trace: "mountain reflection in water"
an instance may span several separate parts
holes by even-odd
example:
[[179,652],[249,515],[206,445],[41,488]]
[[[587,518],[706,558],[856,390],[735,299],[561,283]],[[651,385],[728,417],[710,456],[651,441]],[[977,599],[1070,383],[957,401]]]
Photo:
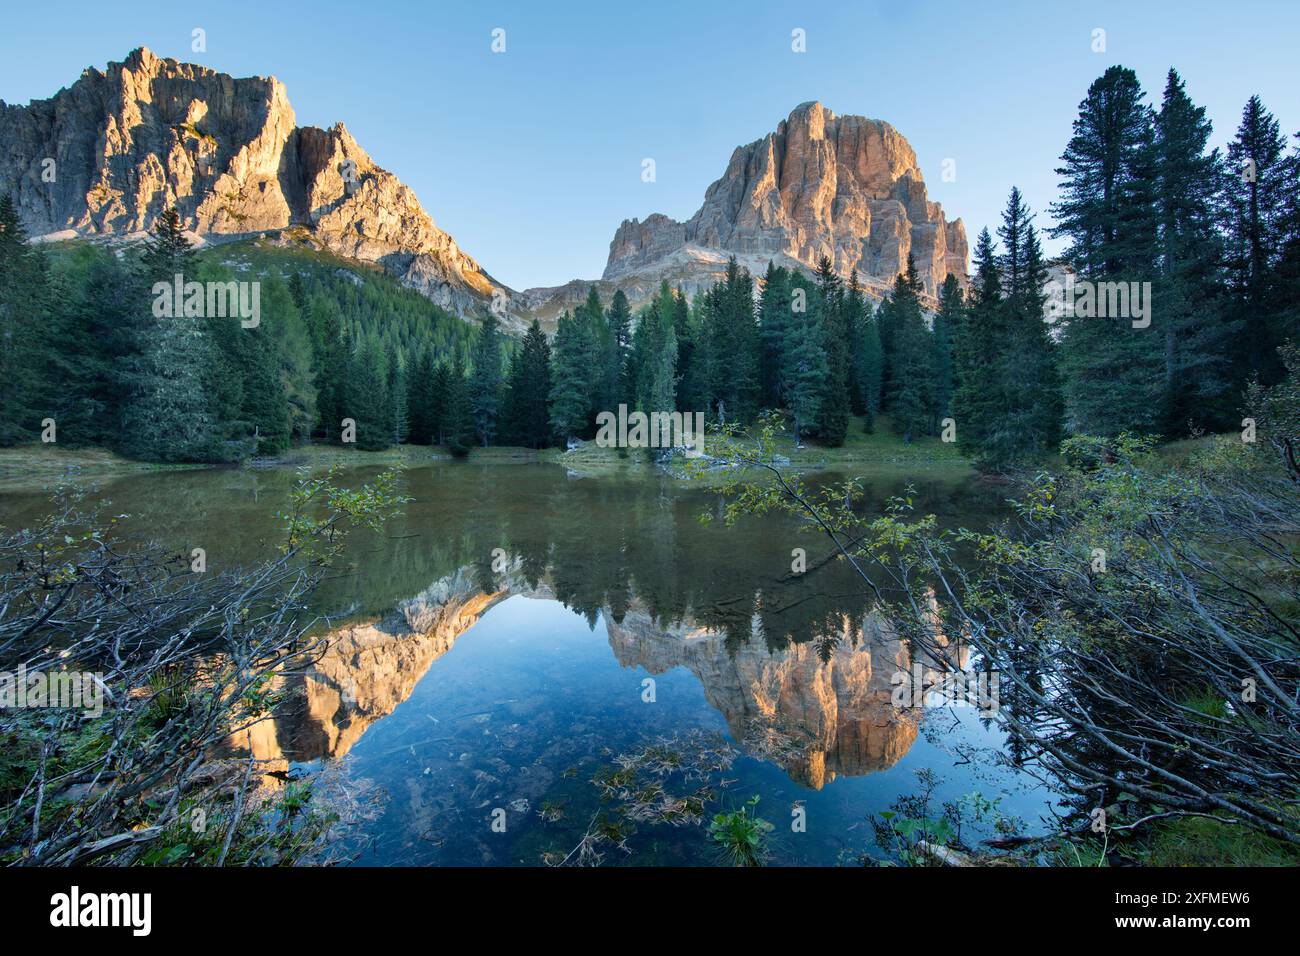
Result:
[[[321,784],[375,797],[355,828],[358,861],[369,863],[534,864],[570,850],[601,805],[593,779],[622,754],[689,733],[731,742],[739,754],[720,780],[709,814],[760,793],[764,817],[775,822],[773,861],[831,864],[871,843],[866,820],[916,788],[915,770],[933,770],[941,780],[935,799],[956,800],[976,789],[1033,823],[1047,800],[1035,783],[976,754],[1005,749],[1005,740],[977,711],[894,707],[891,677],[915,664],[889,622],[874,611],[871,593],[819,536],[786,515],[702,523],[702,513],[720,517],[724,501],[716,491],[645,472],[579,478],[554,465],[485,466],[439,463],[405,469],[399,489],[412,500],[379,534],[361,532],[347,544],[346,560],[313,598],[330,646],[318,660],[282,679],[283,704],[232,746],[251,749],[269,771],[325,769]],[[273,552],[281,537],[277,520],[295,476],[285,469],[236,469],[142,474],[107,484],[97,494],[125,519],[117,527],[182,551],[204,546],[210,569],[234,569]],[[961,474],[937,477],[878,471],[862,476],[864,514],[880,514],[893,496],[910,495],[919,514],[934,513],[948,526],[983,527],[1003,512],[1002,491]],[[631,863],[702,863],[716,859],[705,826],[643,827]],[[41,495],[7,495],[5,509],[19,523],[49,507]],[[797,838],[780,821],[796,810],[807,811],[808,831]],[[345,469],[340,482],[356,486],[379,471],[370,466]],[[487,825],[496,809],[506,813],[507,833],[494,834]],[[794,548],[807,551],[807,573],[791,572]]]
[[[701,626],[689,616],[669,625],[658,621],[642,601],[632,598],[617,620],[607,611],[603,614],[610,648],[619,664],[658,675],[685,666],[702,685],[706,700],[724,716],[731,735],[745,751],[780,764],[796,782],[818,789],[841,774],[858,775],[893,766],[916,740],[921,708],[894,706],[892,676],[912,670],[911,655],[886,622],[873,612],[855,620],[845,615],[830,629],[776,649],[763,640],[763,616],[755,613],[750,634],[737,639],[726,631]],[[518,567],[498,576],[499,588],[482,591],[471,568],[438,581],[380,621],[345,626],[328,635],[328,651],[289,686],[291,700],[272,724],[259,725],[253,751],[271,769],[285,769],[289,763],[345,755],[373,723],[389,714],[410,695],[421,678],[489,608],[511,595],[554,600],[554,592],[545,581],[532,583],[520,577]]]

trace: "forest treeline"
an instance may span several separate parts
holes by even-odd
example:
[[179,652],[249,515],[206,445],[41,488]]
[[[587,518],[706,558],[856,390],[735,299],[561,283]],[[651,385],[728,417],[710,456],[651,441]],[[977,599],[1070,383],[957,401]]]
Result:
[[1296,338],[1300,301],[1300,155],[1256,96],[1248,102],[1226,154],[1210,147],[1211,125],[1172,69],[1158,107],[1148,104],[1133,70],[1114,66],[1090,86],[1060,161],[1061,195],[1051,209],[1072,283],[1149,285],[1148,324],[1123,315],[1058,314],[1045,323],[1048,279],[1066,274],[1045,259],[1034,215],[1017,188],[1011,190],[1000,225],[977,236],[969,283],[949,275],[934,304],[925,299],[911,260],[878,306],[824,257],[814,275],[770,265],[760,278],[730,262],[723,279],[691,299],[666,284],[635,315],[621,290],[606,304],[593,286],[584,304],[562,315],[550,341],[536,322],[518,342],[490,314],[474,329],[396,284],[339,271],[291,269],[287,280],[260,274],[262,322],[252,329],[230,319],[154,316],[149,290],[176,274],[214,282],[247,277],[190,248],[173,211],[163,215],[141,253],[84,245],[57,260],[26,243],[11,202],[0,196],[0,445],[37,440],[52,419],[60,443],[106,446],[149,461],[225,461],[281,452],[296,441],[350,441],[371,450],[397,443],[440,444],[461,455],[476,445],[508,444],[539,448],[595,435],[596,413],[625,405],[645,411],[704,411],[713,423],[748,423],[767,410],[783,411],[796,438],[840,446],[857,419],[872,431],[880,414],[903,437],[942,435],[988,469],[1011,467],[1052,452],[1067,432],[1112,436],[1128,430],[1170,438],[1241,427],[1242,398],[1250,383],[1274,384],[1284,372],[1277,348]]

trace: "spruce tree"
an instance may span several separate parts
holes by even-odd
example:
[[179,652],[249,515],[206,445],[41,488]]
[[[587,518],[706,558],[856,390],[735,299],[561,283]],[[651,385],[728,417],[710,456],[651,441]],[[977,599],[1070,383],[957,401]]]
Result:
[[921,287],[913,259],[909,254],[907,271],[896,278],[891,298],[894,325],[893,340],[894,365],[889,384],[890,396],[889,406],[893,430],[907,441],[932,431],[934,419],[934,373],[933,350],[920,301]]
[[864,408],[864,430],[869,433],[874,431],[874,422],[881,409],[884,374],[884,356],[879,333],[878,320],[879,310],[873,311],[869,303],[863,302],[863,320],[860,351],[858,360],[859,370],[858,374]]
[[820,315],[821,299],[815,286],[803,276],[791,275],[791,312],[786,323],[784,347],[782,351],[783,367],[781,373],[787,408],[792,417],[796,444],[814,428],[820,417],[825,381],[829,374]]
[[615,404],[631,402],[634,391],[630,366],[632,337],[631,320],[631,312],[628,299],[622,289],[618,289],[612,297],[611,304],[606,316],[606,320],[614,350],[614,358],[617,374],[618,386],[615,396]]
[[1225,209],[1228,269],[1234,302],[1233,317],[1242,324],[1237,338],[1236,377],[1239,387],[1254,378],[1266,385],[1279,381],[1283,370],[1277,348],[1283,338],[1278,321],[1279,312],[1289,303],[1280,303],[1274,293],[1275,268],[1281,252],[1288,193],[1294,194],[1296,185],[1285,157],[1286,141],[1275,118],[1265,108],[1258,96],[1252,96],[1246,105],[1235,138],[1228,146]]
[[973,258],[975,273],[970,299],[954,329],[954,358],[956,370],[956,387],[952,401],[952,415],[956,424],[958,446],[963,454],[985,466],[994,467],[1003,464],[1002,449],[1006,447],[1004,426],[1005,396],[1005,373],[1009,339],[1003,291],[992,237],[986,228],[978,236]]
[[444,412],[442,418],[446,446],[455,457],[466,457],[475,443],[476,427],[470,394],[470,383],[461,357],[458,353],[448,373],[446,381],[447,387]]
[[43,327],[48,305],[45,261],[29,247],[15,208],[9,196],[0,194],[0,447],[37,437],[49,406],[43,401],[46,390],[39,345],[48,333]]
[[1170,438],[1184,433],[1190,423],[1195,427],[1223,427],[1231,424],[1236,405],[1232,392],[1232,351],[1240,326],[1226,312],[1221,279],[1222,243],[1216,227],[1216,204],[1223,180],[1222,164],[1217,150],[1206,150],[1212,129],[1204,108],[1193,105],[1178,74],[1170,69],[1155,127],[1156,214],[1159,233],[1159,283],[1155,288],[1154,323],[1164,340],[1162,429]]
[[386,352],[375,333],[367,333],[358,341],[350,358],[347,376],[347,393],[342,408],[343,418],[352,418],[355,423],[355,445],[364,450],[382,450],[389,446],[391,439],[391,415],[388,360]]
[[[131,382],[130,396],[123,414],[123,447],[132,455],[154,461],[200,462],[217,460],[242,453],[238,449],[228,452],[220,447],[220,425],[214,407],[214,375],[219,359],[203,317],[188,314],[183,305],[179,315],[166,316],[164,310],[153,308],[154,321],[142,328],[141,358]],[[141,256],[147,286],[163,282],[170,288],[178,274],[187,282],[193,278],[194,254],[174,208],[167,209],[159,218]],[[155,307],[162,297],[154,297]]]
[[589,339],[587,324],[566,312],[559,318],[552,355],[550,419],[553,430],[561,440],[586,437],[591,421],[590,391],[589,382],[590,368],[588,363]]
[[550,391],[550,348],[538,322],[534,320],[524,338],[522,346],[513,364],[505,402],[505,416],[509,424],[510,441],[531,448],[542,448],[550,444],[551,432],[548,414]]
[[[1063,178],[1062,199],[1052,209],[1058,224],[1052,234],[1071,240],[1066,256],[1087,283],[1153,282],[1157,255],[1153,117],[1133,70],[1113,66],[1089,87],[1057,172]],[[1077,430],[1109,436],[1125,430],[1152,432],[1158,429],[1162,408],[1163,340],[1152,328],[1134,328],[1131,316],[1095,316],[1067,313],[1062,318],[1062,363],[1066,373],[1067,414]]]
[[823,326],[823,337],[828,373],[823,383],[823,392],[818,423],[818,435],[821,442],[829,447],[837,447],[843,444],[847,432],[851,408],[850,381],[850,338],[845,314],[843,286],[828,257],[822,256],[818,262],[817,276]]
[[393,444],[401,444],[407,441],[409,430],[409,412],[407,374],[404,355],[394,347],[390,347],[386,350],[388,411],[388,424],[390,438]]
[[[867,368],[868,330],[871,318],[869,306],[864,297],[855,268],[843,297],[844,325],[846,331],[849,360],[848,387],[852,414],[867,416],[872,414],[869,395],[870,387],[867,378],[871,374]],[[878,348],[878,334],[874,345]]]
[[490,445],[496,437],[500,408],[501,372],[501,336],[497,319],[489,313],[482,322],[475,348],[473,370],[470,377],[469,388],[471,407],[474,418],[476,436],[484,448]]
[[953,352],[955,331],[962,322],[965,308],[961,287],[956,277],[950,272],[940,289],[939,308],[933,322],[934,415],[940,419],[951,416],[952,397],[956,387],[956,372]]
[[781,407],[784,399],[782,375],[783,367],[783,353],[790,316],[790,277],[788,271],[769,262],[763,281],[759,309],[759,320],[761,349],[760,358],[760,401],[763,407],[773,409]]

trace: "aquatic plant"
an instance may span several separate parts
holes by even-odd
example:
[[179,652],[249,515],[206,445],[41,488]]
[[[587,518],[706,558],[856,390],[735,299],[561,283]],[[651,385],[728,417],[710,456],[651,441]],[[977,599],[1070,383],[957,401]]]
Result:
[[329,827],[330,815],[311,812],[307,791],[291,786],[277,799],[263,791],[253,758],[238,755],[250,727],[267,716],[282,676],[324,648],[303,608],[353,527],[376,528],[401,504],[390,472],[355,490],[338,487],[331,476],[303,476],[293,492],[282,555],[240,570],[208,572],[192,565],[189,557],[154,549],[123,550],[106,530],[113,524],[82,508],[83,495],[65,492],[37,525],[0,536],[0,672],[22,667],[31,674],[68,670],[100,689],[93,710],[70,706],[0,709],[0,861],[34,865],[233,863],[286,863],[309,853]]
[[756,795],[735,811],[718,813],[714,816],[709,829],[712,839],[721,846],[725,858],[733,865],[739,867],[759,867],[765,858],[767,836],[774,828],[771,823],[757,816],[757,807],[760,797]]

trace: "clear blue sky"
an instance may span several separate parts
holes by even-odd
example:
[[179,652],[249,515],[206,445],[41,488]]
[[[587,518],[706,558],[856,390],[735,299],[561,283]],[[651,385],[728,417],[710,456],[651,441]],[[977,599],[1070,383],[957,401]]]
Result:
[[[762,2],[544,3],[438,2],[147,2],[107,4],[100,2],[7,3],[0,38],[0,99],[22,104],[71,84],[88,64],[101,68],[137,46],[241,76],[274,74],[285,83],[300,124],[328,125],[341,119],[375,160],[414,188],[427,211],[494,275],[516,289],[600,276],[614,229],[622,219],[658,211],[681,219],[691,215],[737,145],[761,138],[802,101],[817,99],[833,110],[888,120],[913,143],[933,198],[966,222],[970,237],[994,222],[1012,183],[1043,213],[1056,194],[1055,167],[1088,84],[1114,62],[1135,68],[1150,98],[1158,102],[1168,67],[1178,67],[1195,102],[1207,106],[1220,146],[1232,135],[1247,97],[1258,92],[1289,134],[1300,130],[1300,2],[1116,2]],[[207,30],[207,53],[191,53],[190,34],[196,25]],[[506,54],[491,53],[491,30],[506,29]],[[642,158],[656,159],[657,182],[641,182]],[[792,29],[806,30],[807,53],[791,52]],[[1107,52],[1093,53],[1091,32],[1106,29]],[[941,182],[942,161],[956,159],[956,182]]]

